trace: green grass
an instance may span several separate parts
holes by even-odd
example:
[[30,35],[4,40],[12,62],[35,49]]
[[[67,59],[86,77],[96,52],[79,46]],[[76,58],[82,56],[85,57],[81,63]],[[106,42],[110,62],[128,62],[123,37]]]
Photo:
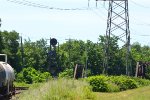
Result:
[[145,86],[147,87],[142,87],[137,89],[129,90],[121,92],[115,93],[96,93],[98,97],[98,100],[150,100],[150,86]]
[[87,82],[75,80],[59,79],[57,80],[50,80],[49,82],[45,83],[40,83],[32,85],[29,89],[29,90],[24,92],[16,97],[17,99],[18,100],[96,100],[96,94],[93,93],[92,90]]
[[19,86],[24,87],[30,87],[31,85],[32,84],[28,84],[21,82],[23,83],[14,82],[15,87],[21,87]]
[[[26,91],[16,96],[17,99],[16,100],[150,100],[150,86],[142,87],[135,89],[125,91],[121,92],[107,93],[96,92],[92,92],[90,87],[88,83],[80,80],[57,79],[59,80],[50,80],[49,82],[45,83],[37,83],[30,86],[29,90]],[[12,99],[14,100],[16,99]]]

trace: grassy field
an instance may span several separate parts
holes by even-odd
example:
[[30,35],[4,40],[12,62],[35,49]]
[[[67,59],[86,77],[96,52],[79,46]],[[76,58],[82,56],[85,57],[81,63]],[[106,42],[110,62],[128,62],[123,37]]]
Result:
[[33,84],[30,88],[30,89],[26,91],[21,94],[16,96],[13,100],[150,100],[150,86],[138,88],[138,89],[129,90],[121,92],[111,93],[104,93],[92,92],[91,89],[87,83],[83,81],[75,80],[60,79],[58,80],[52,80],[48,82],[44,83]]
[[129,90],[121,92],[115,93],[96,93],[98,97],[98,100],[150,100],[150,86],[145,86],[147,87],[142,87],[137,89]]
[[15,100],[96,100],[96,94],[92,92],[90,86],[89,88],[89,84],[87,84],[87,82],[75,80],[61,79],[57,79],[59,80],[50,80],[49,82],[43,83],[34,84],[31,86],[30,86],[29,90],[26,91],[18,95],[14,98],[12,99]]

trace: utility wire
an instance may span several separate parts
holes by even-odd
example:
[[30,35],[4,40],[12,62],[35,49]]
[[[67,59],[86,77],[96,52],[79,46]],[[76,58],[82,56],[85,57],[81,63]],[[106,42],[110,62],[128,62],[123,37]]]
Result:
[[150,26],[150,24],[146,23],[142,23],[144,24],[138,24],[136,25],[146,26]]
[[[143,34],[141,32],[137,32],[137,31],[131,28],[130,28],[132,31],[132,35],[134,36],[147,37],[148,36],[149,38],[150,35],[146,34]],[[143,35],[138,34],[136,33],[140,33]]]
[[49,7],[49,6],[36,3],[25,0],[21,1],[17,0],[6,0],[13,3],[24,5],[27,6],[37,7],[40,8],[44,8],[54,10],[90,10],[91,11],[96,15],[102,19],[105,20],[105,19],[96,12],[93,8],[89,8],[90,5],[89,4],[90,0],[88,0],[88,8],[81,8],[83,9],[79,8],[63,8]]
[[88,9],[94,13],[94,14],[102,19],[103,19],[103,21],[107,19],[104,18],[93,9],[89,9],[91,8]]
[[49,6],[36,3],[25,0],[21,1],[17,0],[6,0],[13,3],[24,5],[27,6],[37,7],[38,8],[43,8],[53,10],[87,10],[88,8],[83,7],[85,8],[63,8],[51,7]]
[[[135,36],[146,37],[148,36],[149,38],[150,35],[142,34],[144,35],[131,34]],[[104,8],[107,12],[108,10],[106,7],[105,1],[102,5],[103,9]],[[150,24],[146,23],[142,23],[144,24],[135,24],[137,25],[150,26]],[[107,16],[107,15],[103,13],[103,14]],[[136,30],[131,29],[134,31]],[[98,13],[97,15],[99,16]],[[140,32],[135,32],[138,33]],[[119,39],[120,39],[120,38],[119,37]]]
[[130,2],[136,5],[137,6],[144,8],[150,8],[149,6],[145,6],[135,2],[133,0],[129,0],[132,1]]
[[[6,0],[13,3],[20,4],[22,5],[35,7],[48,9],[53,10],[90,10],[91,11],[96,15],[104,20],[106,20],[104,18],[97,13],[94,9],[90,8],[89,7],[89,0],[88,3],[88,8],[61,8],[51,7],[49,6],[36,3],[25,0],[21,1],[17,0]],[[143,5],[137,3],[132,0],[130,0],[131,2],[138,6],[146,8],[150,8],[150,7],[147,7]],[[104,1],[103,8],[107,11],[108,11],[105,5],[105,3]],[[150,24],[140,24],[138,25],[143,25],[150,26]],[[137,35],[140,36],[150,36],[150,35]],[[107,14],[102,13],[105,15]]]
[[[132,3],[138,6],[146,8],[150,8],[150,7],[147,7],[143,5],[137,3],[132,0],[130,0]],[[138,24],[135,22],[133,22],[135,26],[135,23],[137,25],[150,26],[150,24],[148,23],[142,22],[142,24]],[[108,9],[106,7],[105,1],[102,6],[103,6],[103,7],[108,13]],[[134,17],[134,19],[137,19],[138,21],[142,21],[138,19]]]

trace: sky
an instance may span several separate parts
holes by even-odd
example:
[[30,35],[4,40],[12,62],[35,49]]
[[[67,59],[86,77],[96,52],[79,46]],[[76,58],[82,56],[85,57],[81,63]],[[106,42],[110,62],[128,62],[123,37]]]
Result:
[[[14,30],[19,33],[24,38],[22,39],[26,39],[30,38],[33,41],[40,40],[38,39],[45,38],[43,39],[55,38],[61,43],[65,42],[69,38],[73,39],[82,40],[87,41],[85,40],[90,40],[97,43],[99,35],[105,35],[106,33],[107,21],[107,7],[108,1],[99,1],[96,9],[96,4],[94,0],[90,0],[89,5],[90,5],[88,8],[88,0],[0,0],[0,17],[2,21],[2,26],[1,24],[0,30],[3,31],[5,30],[10,31]],[[135,42],[139,42],[143,45],[150,45],[150,0],[137,0],[129,0],[129,11],[131,42],[131,44]],[[51,9],[29,6],[16,3],[19,1],[23,2],[26,4],[30,2],[50,7],[57,8],[61,8],[59,9]],[[74,10],[63,10],[69,8]],[[80,9],[75,9],[78,8]]]

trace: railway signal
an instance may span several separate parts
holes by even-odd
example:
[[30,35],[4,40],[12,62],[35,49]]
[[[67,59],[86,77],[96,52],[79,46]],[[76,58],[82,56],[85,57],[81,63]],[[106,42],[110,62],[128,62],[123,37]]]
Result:
[[60,68],[60,64],[58,63],[60,63],[59,59],[59,55],[57,54],[57,50],[59,53],[59,44],[57,40],[58,39],[52,38],[50,38],[50,50],[48,51],[48,55],[49,69],[50,73],[54,76],[58,75],[57,74],[60,70],[59,66]]

